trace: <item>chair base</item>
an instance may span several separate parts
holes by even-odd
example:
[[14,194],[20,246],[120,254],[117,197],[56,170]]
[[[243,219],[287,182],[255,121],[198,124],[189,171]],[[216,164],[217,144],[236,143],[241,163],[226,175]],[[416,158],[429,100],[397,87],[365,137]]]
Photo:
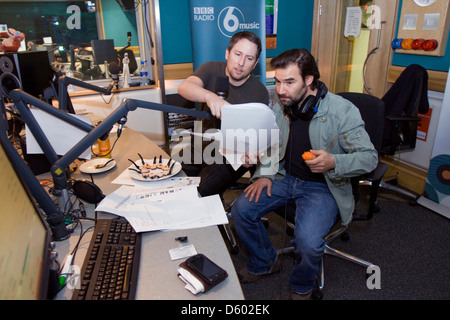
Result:
[[239,248],[236,241],[233,233],[229,224],[226,224],[222,225],[228,241],[230,246],[230,253],[235,254],[236,254],[239,252]]
[[[336,249],[326,245],[325,249],[324,254],[328,254],[348,261],[355,263],[363,267],[368,268],[374,264],[370,262],[354,256]],[[320,268],[319,270],[320,278],[319,282],[318,287],[322,290],[324,286],[324,278],[323,259],[322,259]]]
[[[324,255],[326,254],[334,256],[357,264],[363,267],[368,268],[374,264],[370,262],[357,257],[336,249],[329,245],[336,239],[343,236],[346,232],[347,226],[341,226],[328,234],[326,238],[326,243],[324,251]],[[319,265],[318,276],[316,280],[316,286],[314,295],[317,299],[321,299],[322,297],[321,291],[323,290],[325,282],[325,275],[323,263],[323,256]],[[286,254],[294,251],[294,247],[290,247],[282,248],[277,250],[277,254]]]
[[408,197],[412,199],[412,200],[416,200],[418,199],[418,195],[411,191],[405,190],[407,189],[401,188],[383,181],[381,181],[380,186],[380,188],[389,189],[387,190],[393,191]]
[[[384,180],[380,181],[379,188],[383,188],[391,191],[396,192],[412,199],[413,200],[417,200],[419,196],[415,193],[404,188],[398,187],[392,184],[387,182],[388,181]],[[366,185],[370,186],[372,185],[370,181],[362,181],[361,180],[360,185]]]

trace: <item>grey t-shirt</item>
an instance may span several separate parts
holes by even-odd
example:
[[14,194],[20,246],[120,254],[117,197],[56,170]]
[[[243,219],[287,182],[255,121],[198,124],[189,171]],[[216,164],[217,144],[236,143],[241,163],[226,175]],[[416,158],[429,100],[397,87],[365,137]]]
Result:
[[[240,104],[254,102],[262,103],[268,105],[269,101],[269,96],[266,88],[256,76],[251,75],[245,83],[240,86],[234,86],[230,84],[228,94],[225,100],[231,104]],[[204,88],[214,93],[216,89],[216,81],[219,76],[225,76],[226,62],[218,61],[211,61],[203,64],[197,68],[193,75],[199,77],[203,82]],[[203,122],[203,129],[215,128],[220,129],[220,120],[215,118],[214,119]],[[202,106],[202,110],[209,110],[205,103]]]

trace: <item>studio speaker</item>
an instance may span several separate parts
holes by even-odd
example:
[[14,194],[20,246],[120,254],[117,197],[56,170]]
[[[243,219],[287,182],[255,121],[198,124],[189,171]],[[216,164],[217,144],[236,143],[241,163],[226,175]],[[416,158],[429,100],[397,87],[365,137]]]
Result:
[[46,51],[37,51],[33,52],[24,52],[0,54],[0,88],[2,95],[10,99],[9,95],[12,90],[16,89],[20,89],[38,98],[42,94],[44,90],[50,86],[50,81],[52,80],[53,74],[49,61],[48,54]]

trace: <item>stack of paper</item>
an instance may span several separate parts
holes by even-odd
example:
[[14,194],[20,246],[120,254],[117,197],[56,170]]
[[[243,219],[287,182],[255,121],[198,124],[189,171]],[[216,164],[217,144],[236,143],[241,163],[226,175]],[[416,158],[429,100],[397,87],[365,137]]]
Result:
[[154,184],[153,187],[143,187],[123,185],[117,190],[103,199],[96,209],[98,211],[102,211],[112,213],[126,218],[130,223],[136,232],[143,232],[159,230],[166,230],[185,229],[209,226],[212,225],[227,224],[228,220],[219,195],[215,195],[202,198],[198,196],[197,186],[193,186],[172,188],[156,188]]

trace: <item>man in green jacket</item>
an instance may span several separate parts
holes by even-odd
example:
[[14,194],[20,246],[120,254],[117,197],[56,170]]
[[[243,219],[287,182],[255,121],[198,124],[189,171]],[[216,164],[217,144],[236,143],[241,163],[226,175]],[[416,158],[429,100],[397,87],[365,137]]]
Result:
[[[306,49],[291,49],[272,59],[271,64],[275,71],[276,89],[281,105],[276,104],[273,109],[277,116],[277,123],[280,129],[280,140],[278,152],[261,159],[261,164],[252,178],[253,182],[236,201],[231,209],[237,234],[250,256],[246,271],[240,274],[242,282],[254,282],[264,275],[271,274],[279,268],[276,252],[269,239],[261,218],[268,213],[289,203],[295,203],[296,207],[293,245],[295,249],[296,263],[291,273],[290,280],[293,299],[301,299],[310,297],[319,265],[325,246],[325,237],[335,222],[339,213],[344,226],[350,222],[354,206],[354,202],[350,178],[372,171],[377,166],[378,156],[365,129],[359,111],[351,102],[329,92],[324,84],[318,80],[320,76],[314,57]],[[305,160],[302,156],[305,151],[310,151],[315,159]]]

